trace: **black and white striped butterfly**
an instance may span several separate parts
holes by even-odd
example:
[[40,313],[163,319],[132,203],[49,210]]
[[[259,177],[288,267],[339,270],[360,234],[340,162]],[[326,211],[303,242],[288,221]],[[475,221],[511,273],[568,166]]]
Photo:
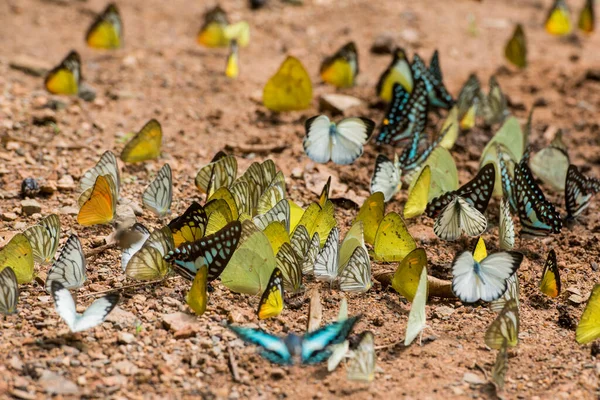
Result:
[[66,243],[62,248],[59,256],[50,269],[47,276],[45,287],[49,293],[51,290],[52,282],[57,281],[65,288],[69,290],[82,287],[86,279],[86,262],[81,243],[77,235],[73,234],[68,238]]
[[425,65],[423,61],[418,54],[414,54],[411,69],[414,81],[423,80],[425,84],[429,100],[429,104],[432,106],[446,109],[450,109],[454,104],[454,100],[445,87],[443,82],[443,78],[439,62],[439,55],[437,49],[433,55],[431,60],[429,70]]
[[104,321],[106,317],[114,308],[117,304],[120,298],[120,294],[114,293],[108,294],[94,301],[86,310],[83,314],[77,313],[74,299],[68,289],[63,286],[60,282],[55,280],[51,284],[51,293],[53,297],[56,309],[59,315],[66,323],[72,332],[80,332],[95,327]]
[[489,92],[487,96],[481,90],[479,98],[481,106],[480,112],[486,124],[491,125],[504,121],[510,114],[510,113],[507,107],[507,100],[498,83],[495,77],[491,75],[489,82]]
[[384,155],[379,153],[376,159],[375,168],[371,180],[370,186],[371,194],[378,192],[382,192],[384,196],[384,201],[386,202],[392,199],[396,193],[401,189],[401,182],[402,170],[399,164],[397,154],[393,161]]
[[567,214],[567,219],[573,219],[579,215],[589,206],[592,196],[599,192],[600,192],[600,180],[592,177],[587,177],[581,173],[577,167],[571,164],[568,168],[567,173],[565,187],[565,199]]
[[172,200],[172,190],[173,186],[172,177],[172,173],[170,165],[167,162],[159,171],[156,177],[145,190],[142,197],[143,203],[146,206],[160,218],[164,218],[170,211]]
[[40,221],[40,222],[24,231],[23,233],[30,242],[33,252],[34,262],[41,264],[48,263],[53,259],[59,244],[60,235],[61,229],[59,217],[55,214],[51,214]]
[[8,315],[16,313],[16,308],[19,294],[17,278],[15,272],[10,266],[6,266],[0,273],[0,314]]
[[412,91],[409,93],[400,83],[395,83],[392,90],[393,96],[391,103],[382,122],[381,128],[376,140],[377,143],[394,144],[412,137],[415,135],[420,138],[427,124],[428,108],[428,100],[425,82],[421,79],[417,79]]

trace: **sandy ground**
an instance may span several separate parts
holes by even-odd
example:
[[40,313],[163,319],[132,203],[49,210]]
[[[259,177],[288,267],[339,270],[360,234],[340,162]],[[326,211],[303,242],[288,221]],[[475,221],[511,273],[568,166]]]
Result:
[[[352,112],[381,121],[382,111],[368,105],[376,103],[374,85],[390,58],[369,53],[370,44],[381,34],[390,35],[396,42],[428,59],[439,48],[446,85],[454,96],[472,71],[485,83],[494,72],[510,100],[511,112],[523,120],[532,103],[540,104],[534,118],[532,144],[537,151],[547,144],[556,128],[563,128],[572,163],[599,178],[600,35],[559,39],[544,33],[542,26],[550,0],[467,1],[309,0],[301,8],[273,0],[265,9],[252,13],[243,1],[222,1],[232,21],[246,19],[252,27],[251,46],[241,50],[241,76],[233,82],[223,75],[227,50],[204,49],[194,42],[204,12],[213,2],[134,0],[119,3],[124,24],[125,48],[111,53],[87,49],[82,38],[95,13],[106,5],[101,1],[9,0],[0,3],[0,130],[4,138],[0,151],[0,211],[19,214],[15,220],[0,222],[2,242],[42,217],[21,215],[20,199],[14,197],[23,178],[31,176],[52,183],[69,174],[77,181],[105,150],[121,151],[126,133],[139,130],[150,117],[160,120],[164,130],[163,158],[140,166],[124,166],[122,196],[138,201],[151,173],[168,160],[175,173],[174,212],[182,212],[192,200],[202,198],[192,182],[196,171],[223,148],[238,156],[241,171],[256,159],[272,158],[286,176],[289,197],[304,204],[313,200],[329,174],[334,175],[333,195],[365,199],[377,152],[392,153],[392,149],[368,145],[364,156],[350,167],[316,166],[302,152],[303,121],[318,112],[317,97],[336,90],[317,82],[320,60],[351,39],[358,44],[361,71],[357,86],[340,92],[361,98],[365,104]],[[225,320],[255,325],[257,298],[233,294],[217,283],[205,316],[171,321],[175,312],[189,312],[184,300],[187,284],[176,278],[159,285],[124,290],[120,306],[101,327],[72,336],[57,315],[51,300],[38,282],[23,287],[17,314],[0,320],[0,394],[22,398],[41,398],[55,391],[66,397],[140,398],[144,397],[271,398],[326,398],[346,396],[357,398],[487,398],[482,368],[489,371],[496,355],[484,346],[483,334],[495,315],[485,307],[466,307],[457,302],[430,300],[424,346],[393,346],[377,351],[379,373],[371,385],[347,382],[343,367],[328,375],[324,366],[282,369],[260,358],[252,347],[244,347],[221,325]],[[527,256],[519,272],[522,292],[520,345],[511,352],[504,398],[596,398],[600,366],[587,347],[575,343],[573,327],[559,323],[559,306],[576,323],[584,306],[567,299],[575,292],[585,299],[598,277],[599,204],[595,200],[574,227],[543,241],[517,240],[517,248]],[[313,78],[315,98],[311,109],[274,116],[258,102],[263,85],[288,53],[300,58]],[[377,346],[402,340],[410,306],[392,291],[377,284],[365,295],[349,295],[350,314],[365,313],[356,331],[373,330]],[[9,68],[10,62],[23,55],[51,68],[73,48],[82,54],[84,80],[98,91],[94,103],[46,94],[42,79]],[[76,206],[76,192],[64,188],[39,200],[43,214],[60,213],[64,242],[70,232],[77,232],[87,251],[110,233],[110,227],[79,227],[70,207]],[[417,240],[425,245],[432,273],[447,279],[453,254],[471,244],[438,242],[431,229],[432,221],[423,217],[408,222]],[[79,294],[78,304],[90,304],[85,294],[131,283],[121,274],[118,250],[110,250],[88,261],[88,281]],[[463,183],[477,170],[480,152],[495,130],[479,128],[461,136],[453,151]],[[520,73],[506,66],[502,48],[517,21],[523,23],[529,43],[529,68]],[[564,291],[556,301],[542,298],[537,288],[548,249],[557,250]],[[259,324],[273,332],[304,331],[308,306],[307,298],[299,309],[285,309],[280,317]],[[325,322],[336,318],[341,293],[322,285]],[[227,342],[237,361],[241,382],[232,381]],[[339,209],[336,216],[345,231],[356,211]],[[492,250],[498,247],[495,227],[483,236]],[[248,149],[277,147],[286,145],[281,153],[248,153]],[[543,188],[564,213],[564,196]],[[386,209],[401,212],[405,190]],[[153,228],[160,223],[146,211],[140,220]],[[56,112],[45,107],[56,98],[66,105]],[[495,199],[488,209],[492,226],[497,221]],[[55,124],[35,125],[40,118],[54,118]],[[374,265],[374,272],[396,268],[392,265]]]

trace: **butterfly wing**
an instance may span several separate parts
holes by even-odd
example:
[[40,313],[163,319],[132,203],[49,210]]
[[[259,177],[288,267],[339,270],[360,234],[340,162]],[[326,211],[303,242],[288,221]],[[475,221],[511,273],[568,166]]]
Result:
[[77,95],[79,92],[79,88],[81,76],[81,60],[79,55],[76,51],[71,51],[60,64],[48,72],[45,78],[45,87],[49,92],[54,94]]
[[115,4],[111,3],[106,8],[95,20],[86,33],[86,42],[89,47],[101,49],[114,49],[122,47],[122,23],[119,12]]
[[193,242],[200,239],[204,236],[208,221],[208,217],[203,207],[198,202],[193,202],[183,214],[169,222],[168,226],[172,232],[175,248],[186,242]]
[[216,191],[222,187],[226,188],[231,186],[235,180],[237,175],[237,160],[234,156],[228,155],[222,152],[218,152],[211,162],[200,169],[197,174],[195,180],[196,187],[202,192],[208,194],[208,198],[211,198]]
[[80,332],[94,327],[104,322],[106,317],[116,306],[120,298],[120,295],[116,293],[112,293],[96,299],[86,310],[82,315],[78,316],[73,327],[70,326],[72,332]]
[[415,183],[409,190],[408,197],[403,210],[403,215],[406,220],[423,214],[427,206],[429,192],[431,184],[431,169],[429,165],[425,165],[422,169],[415,181]]
[[289,231],[290,221],[290,205],[286,199],[282,199],[271,209],[264,214],[255,216],[253,219],[253,221],[260,230],[264,230],[269,224],[275,221],[281,222],[286,228],[286,232]]
[[8,315],[16,313],[16,308],[19,294],[17,278],[15,273],[11,267],[5,267],[0,273],[0,314]]
[[596,284],[593,288],[576,330],[576,339],[579,344],[586,344],[600,337],[600,284]]
[[374,340],[374,336],[372,332],[368,331],[363,333],[357,348],[352,352],[352,356],[349,361],[347,367],[347,376],[349,380],[367,382],[373,381],[375,377],[376,358]]
[[459,202],[460,197],[457,197],[449,203],[442,211],[435,221],[433,229],[436,236],[444,240],[453,241],[459,238],[461,234],[460,215],[461,217],[461,205]]
[[125,146],[121,153],[121,160],[128,163],[135,163],[154,159],[160,156],[162,141],[162,128],[159,122],[152,118]]
[[195,276],[191,287],[186,296],[186,302],[191,309],[198,315],[203,315],[206,310],[208,300],[207,283],[208,270],[207,265],[203,264],[197,267],[197,272]]
[[495,300],[490,303],[490,309],[495,312],[500,312],[504,307],[506,303],[512,299],[516,301],[517,306],[519,306],[519,300],[520,288],[519,281],[517,273],[514,273],[507,281],[507,289],[503,295],[499,299]]
[[374,254],[374,258],[379,261],[387,262],[396,261],[402,261],[406,255],[416,248],[416,243],[405,224],[400,215],[394,212],[390,212],[382,219],[379,225],[375,236],[373,248]]
[[568,219],[573,219],[582,213],[589,205],[592,197],[595,192],[594,188],[588,184],[588,178],[581,173],[576,166],[571,164],[568,168],[566,177],[565,190],[565,201]]
[[316,279],[329,282],[333,282],[338,276],[339,257],[339,229],[335,226],[328,235],[325,245],[320,251],[316,259],[314,266],[314,274]]
[[426,323],[426,310],[425,308],[428,296],[428,287],[427,268],[423,267],[420,275],[418,287],[412,302],[409,314],[405,337],[404,345],[409,346],[425,327]]
[[54,300],[56,310],[59,315],[66,323],[72,332],[76,326],[76,322],[78,315],[76,311],[75,303],[70,292],[58,281],[53,281],[51,284],[51,289],[50,291]]
[[565,0],[555,0],[552,8],[549,13],[545,23],[545,28],[547,32],[553,35],[561,36],[570,34],[572,30],[570,19],[570,13]]
[[298,110],[302,110],[308,108],[312,100],[312,85],[310,77],[301,62],[296,57],[288,56],[282,64],[276,74],[272,76],[266,84],[263,90],[263,105],[270,110],[277,112]]
[[303,364],[313,364],[318,363],[328,358],[331,354],[329,346],[343,342],[351,332],[354,326],[360,318],[360,316],[351,317],[345,320],[332,323],[316,330],[306,334],[302,339],[301,359]]
[[382,192],[376,191],[367,198],[361,207],[353,223],[354,224],[359,221],[363,221],[364,235],[364,241],[372,245],[373,245],[379,224],[384,219],[384,196]]
[[594,0],[586,0],[586,2],[580,13],[578,20],[578,25],[579,29],[585,33],[590,34],[595,30],[595,23],[594,4]]
[[63,247],[59,256],[48,272],[45,287],[48,292],[51,292],[52,281],[59,281],[63,287],[69,290],[76,289],[82,286],[86,279],[86,263],[81,243],[77,235],[73,234],[68,239]]
[[507,200],[503,197],[500,203],[499,228],[499,234],[500,248],[503,250],[512,250],[514,246],[515,238],[515,231],[509,204]]
[[160,218],[162,218],[169,213],[172,201],[172,190],[173,184],[171,167],[166,163],[159,171],[156,177],[146,189],[143,194],[143,204],[156,214]]
[[115,184],[111,175],[105,175],[103,176],[98,176],[95,183],[90,196],[80,208],[77,218],[78,223],[83,226],[88,226],[100,224],[109,224],[113,222],[116,211],[116,205],[118,196]]
[[289,243],[283,243],[276,256],[277,265],[281,272],[283,277],[284,286],[287,291],[291,293],[296,293],[302,290],[302,267],[292,247]]
[[320,69],[320,76],[323,81],[337,87],[345,88],[354,86],[356,76],[358,72],[358,57],[356,47],[354,42],[349,42],[340,49],[333,55],[323,60]]
[[391,102],[393,95],[393,88],[396,83],[400,84],[409,94],[413,89],[413,79],[410,65],[406,57],[405,51],[401,48],[397,48],[394,53],[393,58],[391,63],[382,74],[379,79],[376,89],[377,95],[383,100],[387,102]]
[[[110,151],[106,151],[102,155],[97,164],[92,168],[90,170],[86,171],[80,180],[78,192],[83,192],[94,187],[98,176],[107,175],[111,175],[117,189],[117,193],[119,193],[120,187],[120,174],[116,156]],[[87,201],[87,198],[83,199]]]
[[396,193],[400,190],[402,182],[401,181],[401,176],[402,172],[395,162],[390,161],[384,154],[378,154],[375,165],[375,169],[370,183],[371,194],[378,192],[383,193],[385,202],[387,202],[393,198]]
[[520,68],[525,68],[527,65],[527,53],[526,40],[524,32],[521,24],[517,24],[514,32],[512,36],[507,43],[505,49],[505,55],[506,59],[514,65]]
[[306,136],[303,141],[303,146],[306,153],[311,160],[318,163],[326,163],[331,159],[332,153],[332,142],[330,130],[332,129],[332,124],[328,117],[324,115],[320,115],[308,119],[305,123]]
[[272,273],[266,288],[261,297],[257,312],[258,318],[261,320],[277,316],[282,312],[284,305],[283,295],[284,291],[284,276],[281,270],[276,267]]
[[511,251],[505,251],[492,254],[482,260],[479,267],[478,279],[480,298],[484,301],[492,301],[497,299],[506,291],[508,278],[513,275],[520,265],[524,256],[520,253]]
[[286,345],[284,340],[274,335],[269,334],[261,330],[236,326],[228,325],[228,328],[232,331],[245,342],[257,345],[261,347],[260,355],[272,362],[284,365],[289,365],[293,363],[292,355]]
[[427,262],[427,257],[424,248],[417,248],[409,253],[399,264],[392,278],[391,285],[393,289],[403,296],[409,301],[412,302],[418,289],[422,269],[426,268]]
[[347,118],[343,120],[335,126],[332,126],[333,132],[333,136],[331,139],[331,161],[339,165],[347,165],[353,162],[363,154],[363,147],[370,137],[376,124],[371,119],[355,117],[353,118]]
[[488,328],[485,334],[485,342],[488,347],[499,350],[506,344],[509,347],[515,347],[518,343],[519,321],[519,310],[517,304],[514,300],[509,300],[489,327]]
[[559,271],[555,253],[554,249],[551,249],[548,254],[548,256],[544,268],[542,279],[540,283],[540,290],[545,294],[550,297],[555,298],[560,294],[561,288],[561,284]]
[[367,251],[364,245],[355,248],[355,249],[346,265],[341,272],[339,278],[340,290],[348,292],[366,292],[372,287],[371,270],[371,262]]
[[123,248],[121,259],[121,263],[122,269],[124,272],[126,268],[133,255],[139,251],[145,243],[148,238],[150,237],[150,233],[147,228],[143,225],[139,223],[135,223],[131,228],[136,234],[135,239],[131,241],[127,247]]
[[498,388],[502,389],[504,386],[506,373],[508,369],[508,352],[507,350],[508,346],[505,340],[497,353],[496,360],[491,372],[493,382],[497,385]]
[[434,65],[433,66],[434,70],[426,68],[424,63],[418,54],[414,55],[411,67],[412,75],[414,80],[422,80],[425,84],[430,104],[435,107],[449,109],[454,105],[454,100],[445,87],[441,77],[441,70],[439,64],[439,58],[435,52],[433,58]]
[[19,284],[27,283],[32,281],[34,277],[34,266],[33,251],[29,241],[24,234],[18,233],[12,237],[10,241],[0,250],[0,271],[8,267],[12,268],[17,278]]
[[33,252],[34,261],[41,264],[51,261],[55,254],[59,244],[60,228],[60,222],[59,218],[56,214],[52,214],[43,219],[37,224],[27,229],[23,233],[30,242]]

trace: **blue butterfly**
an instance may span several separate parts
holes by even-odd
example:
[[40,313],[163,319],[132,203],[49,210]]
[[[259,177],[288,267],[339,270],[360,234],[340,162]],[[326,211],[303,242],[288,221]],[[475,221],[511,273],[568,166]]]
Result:
[[[510,207],[513,212],[517,212],[517,205],[516,200],[513,189],[513,177],[510,173],[509,169],[506,162],[505,154],[503,150],[503,146],[499,144],[496,144],[496,150],[498,159],[498,163],[500,168],[501,180],[502,187],[504,195],[508,200]],[[510,158],[511,166],[514,164]]]
[[236,335],[246,342],[260,346],[259,354],[266,359],[274,363],[284,365],[293,365],[298,357],[302,364],[316,364],[328,359],[331,354],[329,347],[334,344],[338,344],[344,341],[350,333],[361,315],[344,320],[332,323],[314,331],[301,336],[291,333],[283,338],[270,334],[258,329],[248,328],[237,326],[228,326]]
[[433,199],[427,205],[425,213],[431,218],[437,218],[441,211],[452,201],[457,197],[462,198],[483,214],[487,208],[490,199],[492,195],[496,176],[495,167],[494,163],[488,163],[482,167],[474,178],[458,189],[454,191],[447,192]]
[[419,140],[426,126],[427,120],[428,106],[427,93],[424,80],[418,79],[411,93],[407,92],[401,84],[395,83],[393,87],[393,97],[385,117],[382,122],[381,130],[377,137],[376,142],[386,144],[399,142],[415,136]]
[[430,104],[433,106],[446,109],[450,109],[454,105],[454,100],[445,87],[443,83],[443,78],[439,62],[439,56],[437,50],[433,54],[429,69],[425,65],[423,61],[417,53],[413,57],[413,61],[411,65],[411,70],[414,81],[423,80],[426,86],[426,90],[428,94]]
[[509,198],[513,198],[516,208],[521,224],[521,234],[526,236],[539,237],[545,237],[552,233],[560,233],[562,226],[562,222],[559,214],[552,203],[546,200],[545,196],[536,182],[528,165],[530,153],[528,148],[518,164],[515,167],[513,182],[506,176]]
[[429,156],[441,142],[452,126],[448,126],[442,133],[421,152],[419,152],[419,142],[415,139],[412,140],[409,146],[407,146],[401,154],[398,160],[399,167],[404,171],[409,171],[418,168]]
[[580,172],[576,166],[571,164],[568,168],[567,172],[565,188],[565,199],[567,214],[567,220],[572,220],[584,211],[589,206],[592,196],[599,192],[600,192],[600,180],[593,178],[587,177]]
[[164,259],[172,264],[175,271],[186,279],[193,281],[198,269],[205,264],[208,268],[207,282],[210,282],[218,277],[223,271],[233,254],[240,240],[242,229],[240,221],[233,221],[218,231],[211,235],[206,236],[194,242],[187,242],[181,245],[164,256]]

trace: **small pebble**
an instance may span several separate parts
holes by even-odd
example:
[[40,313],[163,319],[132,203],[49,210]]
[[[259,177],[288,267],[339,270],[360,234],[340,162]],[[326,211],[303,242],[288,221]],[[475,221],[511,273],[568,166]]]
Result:
[[32,199],[25,199],[27,200],[22,200],[21,203],[22,213],[26,215],[31,215],[36,213],[40,213],[42,209],[41,205],[36,200]]

